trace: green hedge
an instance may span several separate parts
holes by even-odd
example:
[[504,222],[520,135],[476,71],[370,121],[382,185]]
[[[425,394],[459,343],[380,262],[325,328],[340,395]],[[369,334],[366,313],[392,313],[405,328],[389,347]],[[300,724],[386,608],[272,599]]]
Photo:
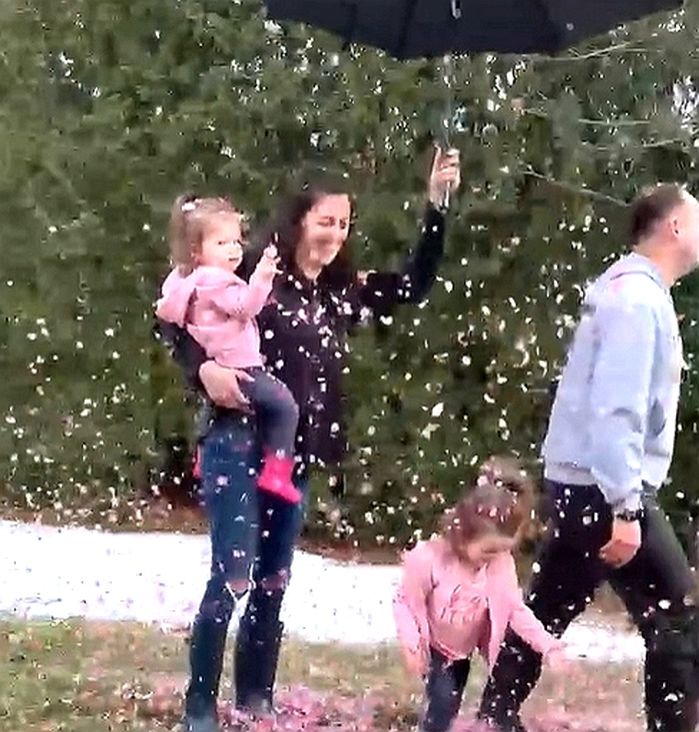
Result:
[[[274,194],[298,166],[312,158],[348,171],[357,192],[358,220],[351,245],[361,266],[394,266],[416,234],[431,146],[430,123],[443,98],[435,66],[425,62],[401,64],[359,47],[346,52],[329,36],[263,23],[259,2],[54,0],[4,4],[0,12],[0,183],[2,328],[0,332],[0,445],[4,455],[3,500],[13,506],[115,511],[127,521],[136,497],[148,492],[163,464],[174,465],[172,447],[188,436],[191,420],[178,376],[152,336],[152,303],[168,263],[163,234],[171,198],[186,188],[230,194],[241,208],[264,217]],[[698,3],[691,1],[672,26],[664,15],[555,59],[481,56],[456,62],[456,142],[464,157],[464,185],[454,205],[446,260],[428,305],[403,309],[389,327],[356,336],[347,390],[353,451],[348,461],[347,532],[364,541],[400,541],[431,522],[471,479],[477,462],[488,454],[516,450],[534,466],[548,411],[548,385],[558,372],[585,283],[623,249],[623,204],[639,186],[664,178],[696,183],[694,87],[684,80],[697,78]],[[681,522],[696,504],[696,278],[676,291],[690,364],[668,505]],[[320,477],[315,488],[321,498],[327,492]]]

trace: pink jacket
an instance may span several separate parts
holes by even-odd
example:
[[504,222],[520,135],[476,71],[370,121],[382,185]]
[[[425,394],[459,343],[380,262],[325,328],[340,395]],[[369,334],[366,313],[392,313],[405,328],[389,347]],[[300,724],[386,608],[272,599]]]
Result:
[[492,670],[508,625],[537,651],[545,655],[552,649],[561,647],[561,642],[549,634],[524,603],[512,554],[506,553],[499,555],[480,570],[471,569],[457,560],[449,550],[443,539],[439,538],[426,542],[421,542],[404,556],[403,576],[394,601],[394,610],[399,640],[407,657],[417,657],[423,670],[428,659],[429,647],[433,646],[452,660],[468,657],[477,647]]
[[263,360],[260,351],[260,336],[255,317],[265,305],[272,288],[272,278],[261,277],[255,272],[247,283],[236,275],[218,267],[199,266],[189,276],[182,276],[176,268],[167,277],[162,288],[162,297],[157,301],[156,314],[161,319],[185,327],[194,338],[205,350],[209,358],[215,359],[222,366],[233,368],[244,368],[262,366]]

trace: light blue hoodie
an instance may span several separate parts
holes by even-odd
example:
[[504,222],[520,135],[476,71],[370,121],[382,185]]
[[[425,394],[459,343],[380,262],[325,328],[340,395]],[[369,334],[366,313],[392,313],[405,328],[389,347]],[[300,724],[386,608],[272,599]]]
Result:
[[658,271],[649,259],[634,253],[616,262],[588,289],[583,306],[582,314],[556,395],[544,444],[545,476],[551,480],[572,484],[597,484],[615,510],[640,508],[643,482],[659,489],[667,476],[673,452],[683,358],[677,318],[671,296]]

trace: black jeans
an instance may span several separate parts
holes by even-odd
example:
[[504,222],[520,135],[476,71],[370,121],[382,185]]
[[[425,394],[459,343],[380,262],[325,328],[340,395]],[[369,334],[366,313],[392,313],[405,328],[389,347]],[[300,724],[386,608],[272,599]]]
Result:
[[[657,504],[654,490],[646,490],[643,500],[645,515],[641,522],[642,544],[632,562],[614,570],[599,559],[598,552],[611,536],[612,512],[597,486],[578,486],[547,482],[546,487],[552,513],[549,536],[542,548],[530,588],[528,604],[549,631],[559,636],[592,600],[597,587],[606,579],[623,601],[644,639],[646,647],[645,674],[645,702],[648,730],[655,732],[693,732],[697,723],[696,708],[699,686],[699,621],[694,603],[695,585],[689,564],[667,518]],[[541,657],[513,633],[508,632],[482,699],[480,716],[505,731],[522,729],[518,715],[520,707],[537,682],[541,669]]]
[[461,704],[470,669],[470,659],[459,660],[449,663],[445,657],[432,647],[430,665],[426,680],[427,707],[421,728],[422,732],[447,732],[458,714]]

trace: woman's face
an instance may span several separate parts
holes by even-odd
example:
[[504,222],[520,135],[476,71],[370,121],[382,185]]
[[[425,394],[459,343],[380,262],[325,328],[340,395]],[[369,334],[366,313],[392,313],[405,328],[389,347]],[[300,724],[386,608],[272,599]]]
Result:
[[302,221],[301,236],[298,244],[297,255],[298,259],[316,268],[321,269],[332,263],[346,241],[349,233],[351,210],[351,203],[348,195],[344,194],[323,195],[307,213]]

